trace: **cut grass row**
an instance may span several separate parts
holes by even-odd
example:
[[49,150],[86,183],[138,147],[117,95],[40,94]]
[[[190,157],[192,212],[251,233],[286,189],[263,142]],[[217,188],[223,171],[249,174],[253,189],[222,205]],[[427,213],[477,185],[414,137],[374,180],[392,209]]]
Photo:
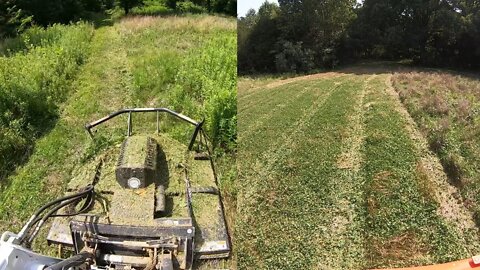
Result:
[[394,110],[395,102],[385,91],[384,80],[377,80],[372,83],[373,91],[366,97],[367,110],[365,120],[365,141],[363,149],[365,159],[362,168],[365,180],[366,204],[367,216],[365,228],[365,234],[367,246],[367,267],[384,267],[418,265],[450,261],[471,255],[461,236],[456,234],[453,228],[454,224],[448,224],[437,212],[438,203],[429,187],[428,179],[419,164],[419,159],[405,126],[405,121],[399,113]]
[[[239,254],[246,254],[239,259],[239,267],[252,268],[257,264],[263,269],[293,269],[330,267],[341,259],[330,257],[333,253],[325,252],[323,248],[341,250],[328,244],[332,231],[330,218],[332,218],[329,207],[333,205],[328,185],[334,179],[335,171],[331,169],[335,162],[336,155],[340,152],[341,144],[339,140],[347,120],[347,115],[353,106],[356,89],[362,83],[358,81],[340,85],[328,95],[323,96],[325,102],[315,108],[313,113],[305,110],[299,110],[294,114],[285,113],[284,121],[273,121],[267,130],[272,130],[270,135],[285,133],[292,137],[290,143],[283,144],[277,149],[268,148],[268,141],[275,138],[255,139],[255,146],[247,147],[259,158],[250,161],[240,158],[239,162],[258,164],[254,167],[240,168],[241,175],[245,172],[244,178],[240,177],[239,180],[243,187],[242,201],[239,201],[238,211],[243,220],[237,227],[237,235],[241,236],[239,247]],[[294,126],[295,121],[310,112],[311,117],[302,120],[303,126]],[[322,94],[329,87],[317,87],[317,98],[322,100]],[[263,250],[257,257],[251,257],[252,250]],[[284,125],[294,125],[291,130],[285,130]],[[263,151],[271,153],[277,156],[270,156]],[[241,150],[245,149],[241,140]],[[316,102],[310,98],[311,105]],[[252,186],[256,190],[249,190]]]
[[[275,92],[267,96],[266,100],[257,99],[260,105],[254,106],[249,109],[240,111],[239,116],[241,123],[239,127],[242,132],[239,134],[244,138],[250,137],[250,133],[260,131],[256,128],[262,125],[269,125],[264,123],[267,121],[276,121],[276,119],[271,119],[274,115],[282,116],[286,116],[290,113],[293,117],[307,108],[297,105],[300,104],[309,104],[304,100],[308,99],[313,100],[318,100],[318,98],[315,94],[315,89],[320,88],[332,88],[334,85],[332,80],[325,80],[327,81],[312,83],[308,85],[298,86],[291,84],[276,88]],[[299,89],[296,93],[292,93],[291,88],[293,87]],[[329,90],[324,92],[328,94]],[[297,113],[293,112],[297,109]]]
[[[34,152],[28,163],[17,171],[11,178],[7,187],[0,195],[1,204],[0,209],[0,230],[18,231],[27,218],[41,205],[61,195],[71,177],[71,173],[75,167],[82,163],[82,159],[86,157],[88,148],[95,150],[95,146],[85,133],[83,127],[86,122],[108,113],[112,105],[129,102],[124,99],[128,96],[128,88],[121,86],[124,77],[120,70],[124,61],[118,51],[120,40],[117,32],[107,28],[102,28],[96,32],[92,42],[92,57],[86,65],[81,70],[77,80],[73,85],[77,90],[64,104],[62,116],[52,131],[36,143]],[[39,249],[46,249],[44,239],[39,244]]]
[[[429,192],[426,174],[418,169],[419,156],[405,126],[405,120],[394,108],[399,105],[385,91],[385,74],[366,82],[367,76],[352,75],[332,80],[342,83],[327,96],[326,93],[333,82],[325,79],[316,82],[310,81],[285,85],[277,89],[283,93],[273,97],[271,91],[265,90],[265,95],[274,98],[284,95],[286,86],[294,97],[306,87],[316,85],[317,98],[321,100],[314,112],[306,110],[314,103],[312,92],[308,91],[296,98],[286,100],[282,98],[268,104],[267,108],[256,108],[265,104],[264,102],[245,111],[257,110],[264,120],[258,125],[256,118],[239,116],[240,143],[239,162],[239,191],[237,231],[238,263],[241,269],[364,269],[368,267],[385,267],[415,265],[442,262],[469,256],[474,251],[458,233],[456,227],[437,214],[438,204]],[[345,166],[345,150],[349,156],[354,154],[353,165]],[[257,94],[245,98],[260,99],[262,92],[261,88]],[[281,111],[274,108],[280,104],[284,106]],[[240,111],[244,101],[239,100]],[[251,132],[247,127],[256,127]]]

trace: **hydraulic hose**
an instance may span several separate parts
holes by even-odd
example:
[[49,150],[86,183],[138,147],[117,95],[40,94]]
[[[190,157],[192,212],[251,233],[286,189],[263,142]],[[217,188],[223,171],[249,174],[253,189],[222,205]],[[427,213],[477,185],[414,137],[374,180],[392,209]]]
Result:
[[27,223],[22,229],[18,236],[19,242],[22,243],[33,225],[41,220],[39,217],[41,213],[45,211],[47,209],[52,206],[60,203],[67,200],[73,200],[71,199],[77,200],[83,197],[87,194],[92,192],[94,188],[93,185],[87,185],[83,191],[73,194],[59,198],[46,204],[37,210],[31,217]]
[[50,266],[49,266],[43,270],[64,270],[71,269],[71,267],[76,267],[80,266],[87,265],[93,261],[94,257],[95,256],[91,253],[86,251],[84,251],[67,259]]

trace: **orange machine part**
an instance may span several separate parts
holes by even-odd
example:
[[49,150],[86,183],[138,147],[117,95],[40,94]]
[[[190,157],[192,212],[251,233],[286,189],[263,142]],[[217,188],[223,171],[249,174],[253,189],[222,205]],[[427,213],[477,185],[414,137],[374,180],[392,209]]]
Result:
[[480,263],[475,263],[471,257],[470,259],[466,259],[458,261],[442,264],[416,267],[398,268],[392,269],[394,268],[386,269],[373,269],[376,270],[459,270],[478,269],[480,270]]

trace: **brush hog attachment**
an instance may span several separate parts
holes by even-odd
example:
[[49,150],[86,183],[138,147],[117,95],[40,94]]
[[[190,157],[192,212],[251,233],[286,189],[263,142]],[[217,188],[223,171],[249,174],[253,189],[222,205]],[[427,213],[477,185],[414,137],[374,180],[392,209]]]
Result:
[[[93,128],[123,114],[127,114],[127,135],[123,143],[104,151],[75,170],[69,183],[66,196],[50,203],[38,210],[27,223],[19,234],[7,233],[3,236],[0,246],[0,269],[128,269],[191,269],[195,261],[228,257],[230,253],[230,244],[219,192],[206,138],[202,128],[203,122],[197,122],[185,116],[165,108],[138,108],[121,110],[85,126],[88,132],[94,138]],[[159,113],[166,113],[194,126],[193,135],[188,146],[159,133]],[[41,228],[50,218],[53,222],[47,236],[48,244],[68,248],[74,252],[70,259],[62,260],[43,256],[32,252],[29,248]],[[153,134],[133,133],[133,113],[155,112],[157,116],[157,132]]]

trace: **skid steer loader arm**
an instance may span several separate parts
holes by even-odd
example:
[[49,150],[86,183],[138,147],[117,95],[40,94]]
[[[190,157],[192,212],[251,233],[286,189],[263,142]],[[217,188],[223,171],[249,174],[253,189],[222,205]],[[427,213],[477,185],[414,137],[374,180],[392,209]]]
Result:
[[463,270],[476,269],[480,269],[480,256],[474,256],[474,257],[467,259],[441,264],[427,266],[413,267],[400,268],[378,269],[372,269],[375,270]]

